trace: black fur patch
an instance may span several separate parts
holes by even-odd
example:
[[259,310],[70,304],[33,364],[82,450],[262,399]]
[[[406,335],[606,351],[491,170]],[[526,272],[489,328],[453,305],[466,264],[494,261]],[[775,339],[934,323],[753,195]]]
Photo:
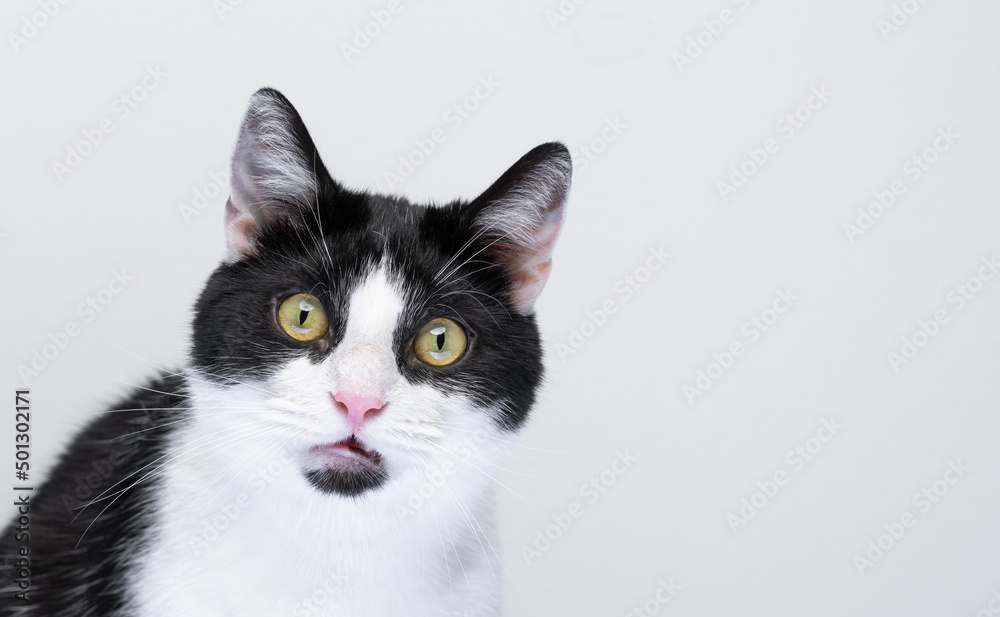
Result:
[[12,598],[17,590],[14,580],[21,542],[15,542],[14,522],[0,536],[0,558],[3,564],[3,576],[0,580],[0,616],[109,616],[127,614],[124,596],[126,560],[139,552],[153,513],[148,504],[157,490],[157,476],[138,481],[155,468],[176,421],[186,416],[183,379],[173,376],[153,380],[147,388],[136,391],[113,410],[102,414],[83,430],[64,454],[46,482],[31,497],[29,544],[31,605]]
[[305,470],[304,475],[313,487],[321,491],[351,497],[356,497],[370,490],[376,489],[386,481],[388,477],[383,468],[379,467],[366,467],[350,472],[327,470]]

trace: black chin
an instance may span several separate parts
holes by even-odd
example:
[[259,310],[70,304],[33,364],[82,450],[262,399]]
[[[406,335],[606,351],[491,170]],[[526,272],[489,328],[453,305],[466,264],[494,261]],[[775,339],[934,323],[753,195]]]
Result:
[[348,470],[320,469],[305,470],[304,474],[307,480],[317,489],[324,492],[354,497],[379,487],[385,483],[387,476],[382,466],[368,465],[360,465]]

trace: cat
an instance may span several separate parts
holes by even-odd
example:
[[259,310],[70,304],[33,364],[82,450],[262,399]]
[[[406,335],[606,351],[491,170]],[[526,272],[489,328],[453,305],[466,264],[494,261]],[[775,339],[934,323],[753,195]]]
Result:
[[[503,572],[495,536],[496,473],[533,405],[544,368],[533,306],[550,273],[552,253],[564,216],[572,172],[571,155],[562,143],[544,143],[524,155],[477,198],[440,205],[413,205],[403,198],[350,189],[330,177],[298,112],[282,94],[267,87],[253,94],[240,128],[231,168],[231,195],[225,207],[226,258],[211,275],[195,305],[189,361],[181,371],[165,372],[92,421],[75,439],[30,503],[30,541],[15,543],[14,522],[4,531],[0,551],[7,565],[0,615],[119,617],[499,615]],[[21,547],[28,546],[29,604],[17,598]]]

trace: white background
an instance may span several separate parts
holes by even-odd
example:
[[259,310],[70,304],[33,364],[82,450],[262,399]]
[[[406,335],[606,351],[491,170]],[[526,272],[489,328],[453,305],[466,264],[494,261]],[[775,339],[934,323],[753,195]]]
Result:
[[[183,363],[192,301],[224,252],[221,194],[187,222],[180,212],[227,162],[247,98],[264,84],[283,90],[302,113],[332,174],[351,185],[386,190],[385,174],[437,127],[448,137],[396,190],[417,199],[471,198],[534,144],[559,138],[572,149],[578,168],[553,274],[537,308],[549,360],[548,382],[509,470],[499,473],[508,615],[622,615],[652,597],[661,578],[681,586],[664,615],[975,615],[1000,587],[1000,426],[998,396],[1000,280],[988,281],[960,311],[947,294],[976,274],[982,257],[1000,256],[999,178],[1000,11],[994,1],[926,2],[897,30],[884,35],[877,24],[894,13],[891,0],[806,3],[783,0],[673,2],[590,0],[553,27],[545,11],[558,11],[558,2],[402,1],[402,9],[362,51],[348,59],[342,49],[387,1],[360,2],[337,8],[319,3],[247,1],[220,17],[211,1],[69,3],[15,51],[9,40],[40,8],[30,0],[4,3],[2,184],[3,390],[23,386],[17,369],[71,320],[82,330],[29,384],[33,395],[34,478],[39,479],[80,425],[158,368]],[[727,202],[716,185],[770,137],[780,146]],[[115,129],[61,182],[51,167],[107,116]],[[574,501],[585,513],[529,566],[521,551]],[[896,179],[907,190],[852,243],[843,228]],[[122,267],[135,279],[89,324],[75,310]],[[640,456],[593,505],[579,491],[626,447]],[[894,372],[888,357],[941,308],[949,319],[910,361]],[[746,351],[690,405],[683,391],[734,340]],[[862,574],[854,559],[907,511],[917,522]],[[800,297],[756,342],[740,332],[743,324],[769,307],[778,288]],[[790,480],[735,534],[728,518],[779,470]],[[555,349],[608,299],[619,307],[580,349],[562,359]],[[627,301],[614,287],[660,245],[673,255]],[[970,469],[927,513],[912,503],[913,495],[942,477],[951,460]],[[444,114],[490,76],[501,85],[459,127],[445,121]],[[679,69],[677,55],[725,8],[734,18],[699,56]],[[902,169],[949,127],[960,136],[916,181]],[[813,87],[825,87],[831,96],[790,139],[775,124],[807,102]],[[111,108],[156,65],[168,74],[125,119]],[[798,471],[785,454],[809,441],[829,417],[844,426]],[[0,423],[0,487],[13,481],[13,404]],[[627,127],[610,144],[592,143],[615,118]],[[581,147],[603,151],[591,161]]]

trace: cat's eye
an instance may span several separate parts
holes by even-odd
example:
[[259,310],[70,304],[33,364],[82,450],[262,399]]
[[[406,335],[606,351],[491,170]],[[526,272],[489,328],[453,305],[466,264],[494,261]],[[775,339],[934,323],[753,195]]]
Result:
[[314,296],[304,293],[298,293],[288,297],[282,301],[278,308],[277,315],[279,325],[286,334],[299,341],[312,341],[322,338],[327,333],[329,326],[328,318],[320,301]]
[[413,351],[418,359],[428,365],[438,367],[445,366],[453,363],[463,356],[466,350],[468,342],[467,336],[463,328],[456,322],[447,318],[437,318],[424,325],[417,334],[413,343]]

